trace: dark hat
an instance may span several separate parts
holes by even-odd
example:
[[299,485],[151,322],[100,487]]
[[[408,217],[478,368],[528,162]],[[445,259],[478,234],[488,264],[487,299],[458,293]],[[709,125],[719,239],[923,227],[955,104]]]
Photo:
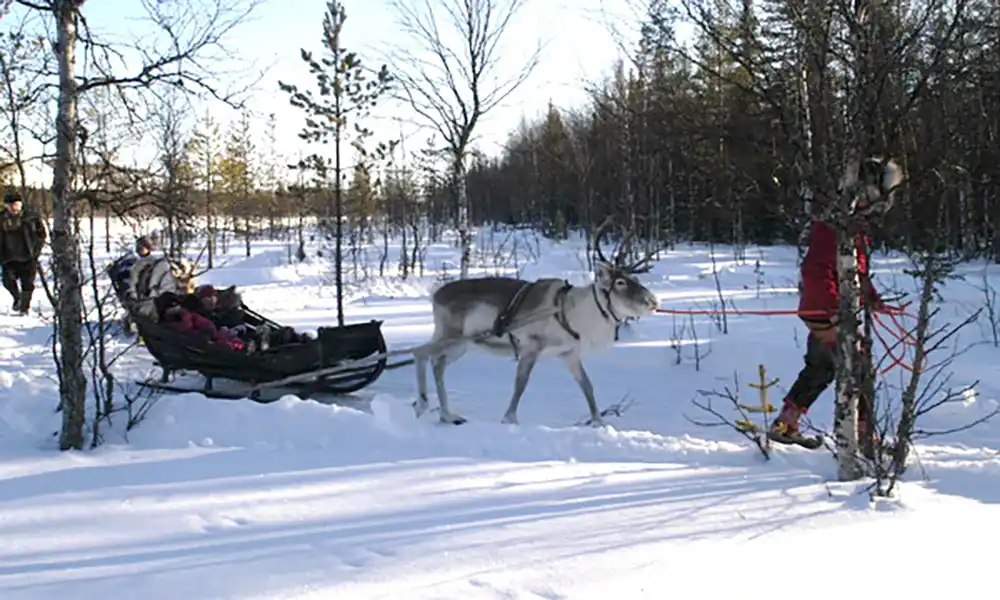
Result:
[[8,205],[17,202],[23,201],[21,195],[16,191],[9,191],[5,193],[4,199],[4,203]]
[[194,293],[196,297],[200,299],[210,297],[217,296],[218,294],[216,289],[212,285],[208,284],[204,284],[196,288]]

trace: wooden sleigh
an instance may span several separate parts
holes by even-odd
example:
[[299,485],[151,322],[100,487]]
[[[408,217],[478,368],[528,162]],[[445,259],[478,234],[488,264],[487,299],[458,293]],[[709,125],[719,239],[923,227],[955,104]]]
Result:
[[[248,398],[262,403],[274,398],[265,398],[265,392],[292,393],[305,399],[317,395],[343,396],[359,391],[376,381],[385,370],[413,364],[411,359],[387,365],[388,352],[381,329],[382,321],[375,320],[335,327],[320,327],[315,338],[278,345],[250,353],[240,352],[213,344],[210,340],[164,327],[133,308],[124,284],[109,269],[115,294],[127,314],[126,319],[161,371],[159,378],[138,382],[141,387],[175,393],[197,392],[210,397],[235,399]],[[254,328],[283,329],[281,325],[244,305],[245,323]],[[179,385],[175,376],[190,373],[201,375],[201,385]]]
[[[131,314],[138,333],[161,371],[160,380],[149,380],[139,383],[144,387],[177,393],[196,392],[212,397],[233,398],[249,398],[256,401],[266,401],[261,393],[267,391],[282,391],[306,398],[318,395],[346,395],[360,390],[375,382],[386,369],[386,344],[381,331],[382,322],[376,320],[337,327],[320,327],[314,339],[283,344],[247,354],[214,344],[209,340],[164,327],[139,314]],[[193,371],[204,379],[202,387],[189,387],[171,384],[172,376]],[[247,308],[247,324],[257,327],[268,326],[277,329],[281,326]],[[220,380],[226,380],[228,385],[222,386]]]

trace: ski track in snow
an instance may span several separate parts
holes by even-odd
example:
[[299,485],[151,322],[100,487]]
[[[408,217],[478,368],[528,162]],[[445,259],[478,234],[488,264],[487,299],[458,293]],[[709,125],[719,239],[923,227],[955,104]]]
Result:
[[[573,426],[586,416],[586,403],[559,362],[539,362],[521,405],[519,427],[499,424],[512,387],[514,363],[472,351],[447,371],[454,408],[471,420],[461,427],[439,425],[433,413],[416,420],[410,407],[415,387],[412,366],[393,371],[340,405],[288,396],[270,404],[210,399],[195,393],[164,396],[127,439],[117,419],[96,451],[57,453],[56,386],[49,345],[50,323],[34,315],[22,319],[0,312],[0,600],[75,599],[495,599],[662,598],[668,594],[739,593],[740,597],[767,598],[788,587],[822,598],[844,596],[832,570],[836,553],[853,553],[861,565],[846,583],[880,593],[982,596],[992,585],[989,554],[954,551],[996,524],[1000,499],[1000,433],[993,422],[921,442],[897,501],[868,505],[864,483],[835,484],[835,461],[825,452],[779,447],[767,463],[742,436],[725,427],[700,427],[688,420],[712,420],[690,403],[700,390],[739,386],[743,400],[752,403],[758,362],[780,381],[770,400],[776,404],[801,367],[805,330],[794,317],[728,315],[729,334],[721,335],[709,316],[653,315],[625,329],[616,347],[584,360],[602,407],[627,397],[635,403],[603,429]],[[336,321],[336,303],[325,265],[319,260],[289,265],[287,245],[261,241],[248,259],[235,244],[201,281],[242,287],[248,305],[279,322],[306,330]],[[456,274],[456,250],[447,242],[431,247],[424,277],[348,277],[348,320],[380,319],[390,350],[424,343],[432,331],[427,295],[444,273]],[[748,248],[746,261],[734,261],[731,249],[715,248],[724,295],[742,309],[794,309],[797,301],[795,250],[782,247]],[[951,430],[990,414],[998,404],[997,351],[985,320],[962,331],[953,373],[955,387],[979,381],[974,396],[939,408],[923,424],[930,430]],[[645,280],[666,308],[707,310],[718,305],[708,248],[690,244],[666,253]],[[580,242],[555,243],[527,238],[541,260],[513,259],[502,269],[486,266],[474,272],[563,277],[586,284]],[[954,321],[982,304],[971,283],[951,282],[941,318]],[[900,257],[876,255],[878,282],[913,291]],[[117,369],[123,381],[148,376],[152,360],[141,347],[130,350]],[[830,427],[833,392],[825,393],[809,416],[818,427]],[[36,305],[43,315],[52,313],[39,289]],[[980,280],[983,265],[967,265],[969,276]],[[885,381],[898,386],[902,372],[897,369]]]

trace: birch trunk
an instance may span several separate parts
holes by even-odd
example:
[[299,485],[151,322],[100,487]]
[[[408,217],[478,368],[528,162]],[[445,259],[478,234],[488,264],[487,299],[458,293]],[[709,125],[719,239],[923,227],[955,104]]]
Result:
[[467,190],[465,156],[465,152],[461,151],[455,155],[452,170],[453,182],[457,203],[458,230],[460,241],[460,279],[468,279],[471,261],[471,235],[469,201]]
[[53,271],[56,295],[55,318],[59,344],[58,358],[60,399],[63,418],[60,440],[60,450],[82,449],[84,445],[85,412],[87,387],[83,364],[82,319],[83,305],[80,268],[79,221],[72,189],[74,169],[76,162],[77,126],[77,88],[75,76],[77,33],[76,22],[79,2],[75,0],[60,0],[55,7],[57,34],[56,50],[58,62],[59,90],[56,124],[56,155],[53,167],[52,200],[53,223],[51,241]]
[[862,387],[860,352],[857,319],[860,291],[858,272],[856,235],[849,228],[838,227],[838,281],[840,300],[838,346],[839,358],[836,379],[836,400],[834,418],[835,442],[838,458],[838,480],[851,481],[860,478],[861,471],[858,459],[858,402]]

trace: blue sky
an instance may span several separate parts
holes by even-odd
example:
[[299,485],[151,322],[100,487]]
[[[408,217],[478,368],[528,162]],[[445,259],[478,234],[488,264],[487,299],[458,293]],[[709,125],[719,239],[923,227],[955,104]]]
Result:
[[[540,41],[544,44],[541,62],[528,82],[479,126],[480,148],[490,154],[498,154],[509,131],[515,129],[523,116],[532,119],[544,111],[549,99],[561,106],[578,105],[586,100],[585,82],[598,80],[609,71],[618,55],[618,46],[609,29],[607,14],[611,21],[634,14],[628,0],[527,0],[507,36],[503,76],[523,64],[523,55]],[[297,155],[304,145],[295,137],[302,124],[302,114],[288,104],[287,96],[278,89],[277,80],[309,86],[311,80],[299,56],[300,47],[320,51],[321,24],[326,5],[325,0],[264,0],[248,20],[234,29],[225,41],[227,48],[236,51],[239,59],[219,68],[232,72],[252,66],[269,71],[247,96],[251,109],[258,114],[276,113],[280,152],[289,158]],[[373,64],[390,43],[399,43],[400,33],[394,22],[394,13],[387,0],[346,0],[345,44]],[[145,14],[139,2],[91,0],[84,5],[84,14],[93,30],[111,39],[150,38],[150,26],[139,19]],[[379,111],[380,119],[374,125],[384,137],[398,135],[401,125],[392,121],[395,117],[410,123],[414,115],[403,106],[383,106]],[[215,117],[224,124],[237,115],[224,106],[207,105]],[[422,147],[426,134],[411,135],[407,141],[410,152]],[[405,133],[414,134],[413,126],[402,125]]]

